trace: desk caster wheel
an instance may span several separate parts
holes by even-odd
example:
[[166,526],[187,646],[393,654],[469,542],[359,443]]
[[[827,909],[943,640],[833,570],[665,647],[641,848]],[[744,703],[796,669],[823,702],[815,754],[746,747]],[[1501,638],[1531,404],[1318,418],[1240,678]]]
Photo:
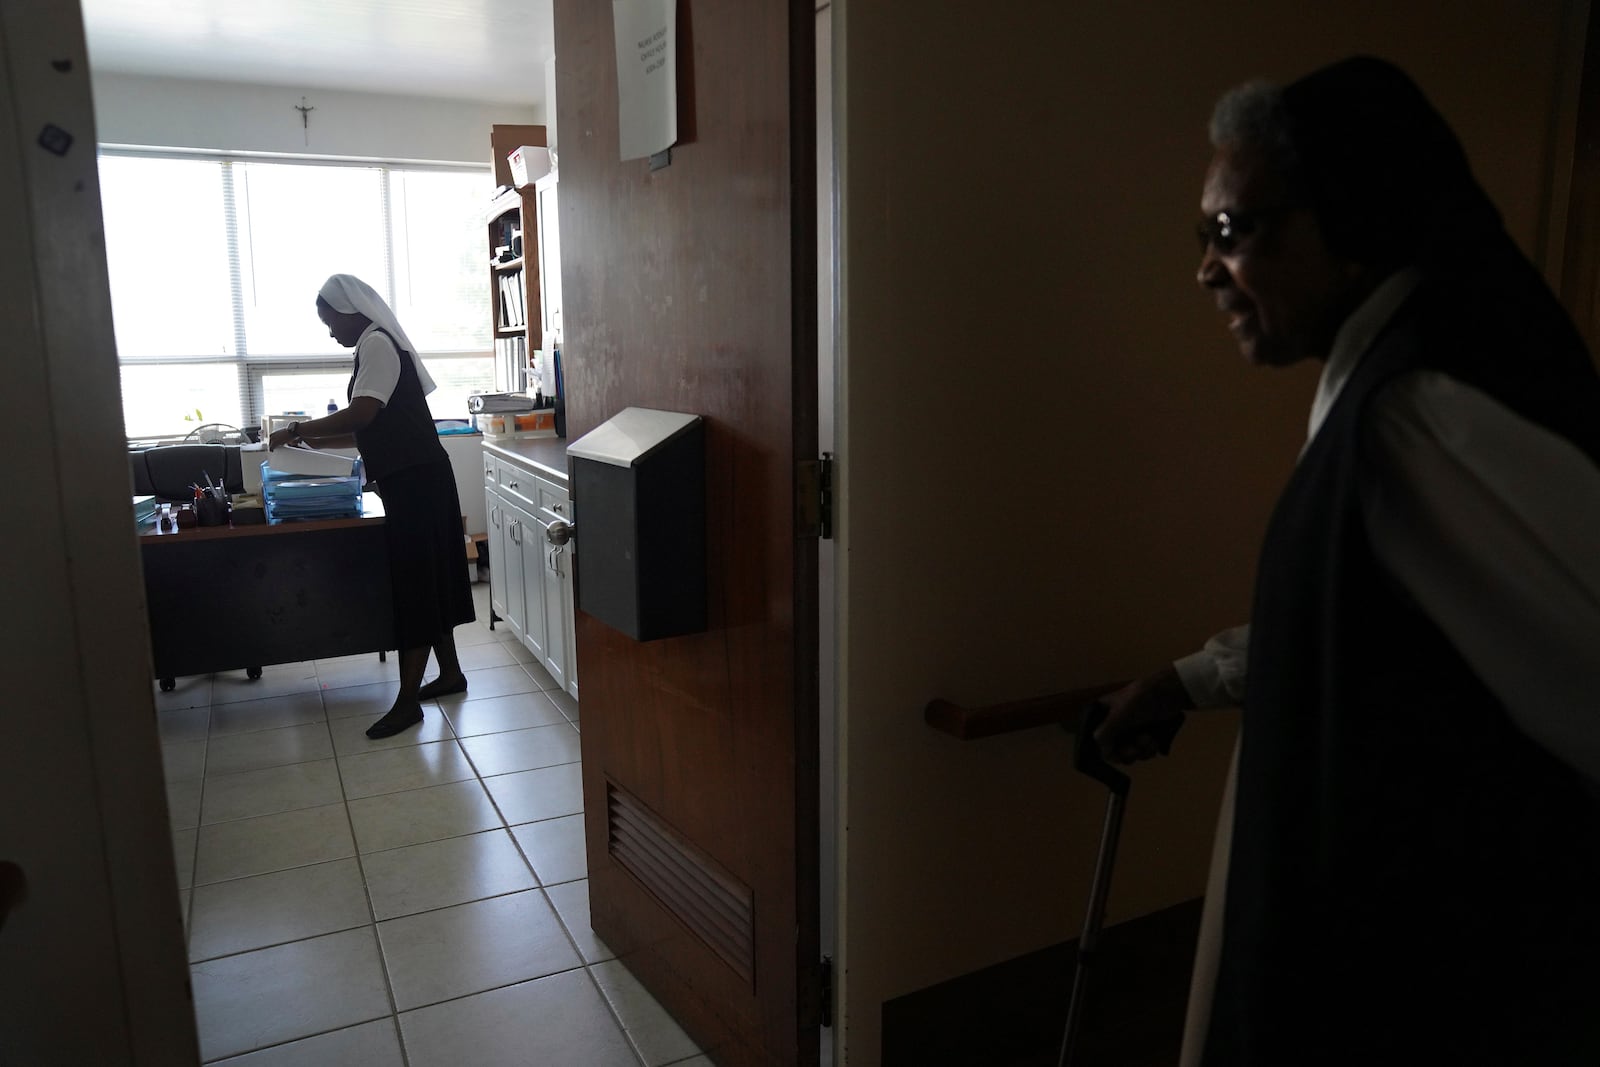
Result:
[[252,681],[259,680],[262,676],[262,668],[258,666],[247,668],[246,673],[248,679]]
[[161,692],[172,692],[175,688],[175,678],[162,678],[158,681]]

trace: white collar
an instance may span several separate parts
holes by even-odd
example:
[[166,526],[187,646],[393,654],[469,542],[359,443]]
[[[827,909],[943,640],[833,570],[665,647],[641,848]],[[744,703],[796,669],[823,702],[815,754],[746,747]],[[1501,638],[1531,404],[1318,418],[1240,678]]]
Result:
[[1317,387],[1309,418],[1307,444],[1316,435],[1349,378],[1373,342],[1421,280],[1420,272],[1414,267],[1408,267],[1388,276],[1346,319],[1337,332]]

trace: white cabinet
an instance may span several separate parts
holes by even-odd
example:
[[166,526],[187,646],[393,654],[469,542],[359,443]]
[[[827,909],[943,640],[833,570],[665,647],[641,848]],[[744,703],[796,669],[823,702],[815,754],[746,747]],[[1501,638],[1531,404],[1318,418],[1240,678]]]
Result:
[[484,484],[491,539],[490,570],[491,604],[496,615],[532,653],[562,689],[577,696],[572,579],[573,545],[550,545],[545,533],[553,521],[572,521],[566,486],[500,456],[485,452]]

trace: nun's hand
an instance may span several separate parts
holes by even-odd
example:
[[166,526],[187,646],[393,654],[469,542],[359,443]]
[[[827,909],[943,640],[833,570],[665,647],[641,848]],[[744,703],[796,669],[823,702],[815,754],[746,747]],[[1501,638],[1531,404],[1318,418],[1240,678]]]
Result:
[[269,451],[277,449],[285,445],[304,443],[296,432],[285,427],[273,431],[269,439]]
[[1152,758],[1164,751],[1192,703],[1175,670],[1170,666],[1099,699],[1110,709],[1095,736],[1103,755],[1114,763],[1127,764]]

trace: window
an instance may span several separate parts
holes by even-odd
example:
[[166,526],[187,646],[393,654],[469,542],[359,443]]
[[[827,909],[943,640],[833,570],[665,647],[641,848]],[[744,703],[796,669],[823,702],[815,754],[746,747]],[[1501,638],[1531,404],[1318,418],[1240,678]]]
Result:
[[262,415],[294,411],[322,414],[331,398],[343,406],[352,355],[333,341],[314,312],[315,294],[330,273],[355,273],[385,294],[439,387],[428,399],[435,418],[466,418],[466,396],[493,389],[489,297],[484,266],[483,213],[491,187],[486,170],[105,151],[99,161],[114,328],[122,370],[124,417],[129,437],[179,436],[203,423],[254,426]]

